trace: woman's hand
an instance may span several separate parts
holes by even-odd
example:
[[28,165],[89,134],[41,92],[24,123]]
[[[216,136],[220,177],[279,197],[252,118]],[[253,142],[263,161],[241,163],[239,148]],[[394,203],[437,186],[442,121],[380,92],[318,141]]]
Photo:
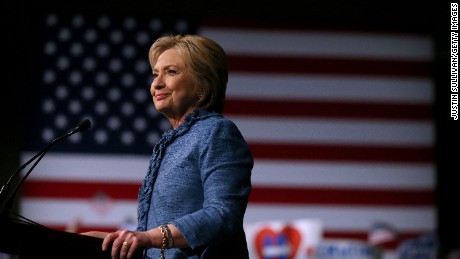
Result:
[[112,258],[117,259],[128,259],[132,258],[138,249],[143,248],[148,248],[154,246],[154,237],[150,236],[149,232],[140,232],[124,230],[118,230],[118,231],[106,234],[103,241],[102,246],[102,250],[106,251],[111,248],[111,254]]

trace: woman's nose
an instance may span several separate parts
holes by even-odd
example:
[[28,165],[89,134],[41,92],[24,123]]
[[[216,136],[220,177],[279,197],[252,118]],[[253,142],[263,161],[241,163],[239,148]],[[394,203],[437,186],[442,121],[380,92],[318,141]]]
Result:
[[152,81],[152,82],[151,86],[156,89],[160,89],[160,88],[164,87],[164,83],[161,75],[159,73]]

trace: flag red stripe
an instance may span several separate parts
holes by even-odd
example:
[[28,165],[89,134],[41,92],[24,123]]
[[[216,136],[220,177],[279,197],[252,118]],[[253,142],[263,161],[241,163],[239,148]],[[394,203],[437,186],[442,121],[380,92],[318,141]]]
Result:
[[332,118],[349,118],[370,119],[374,120],[379,119],[406,120],[432,120],[432,106],[429,104],[411,104],[407,103],[403,104],[389,103],[351,102],[338,102],[316,101],[312,100],[308,101],[290,100],[255,100],[233,99],[227,99],[225,109],[225,114],[230,115],[255,116],[276,117],[309,117]]
[[[301,204],[335,204],[358,205],[387,206],[431,206],[435,203],[433,190],[429,189],[407,190],[390,190],[362,189],[356,188],[352,189],[340,188],[313,188],[307,187],[303,188],[295,187],[266,187],[254,186],[250,198],[250,203]],[[102,192],[114,199],[125,199],[133,200],[137,199],[139,184],[115,183],[75,182],[35,180],[31,180],[24,185],[23,197],[47,198],[85,199],[93,197],[98,193]]]
[[279,56],[273,57],[230,54],[228,58],[230,71],[235,72],[267,73],[288,74],[307,74],[326,75],[375,76],[419,77],[432,77],[431,62],[427,61],[386,60],[368,59],[353,59],[339,58],[317,57],[281,57]]
[[334,188],[306,188],[284,187],[255,187],[251,193],[250,200],[251,203],[260,203],[299,204],[341,204],[356,205],[389,206],[434,206],[434,191],[430,189],[420,190],[388,190],[366,189],[352,188],[354,189]]
[[140,184],[126,183],[109,183],[87,182],[81,182],[73,181],[73,182],[53,180],[29,180],[24,183],[22,195],[23,198],[33,197],[34,198],[48,198],[71,199],[84,199],[91,198],[102,192],[114,199],[122,199],[136,200]]
[[293,160],[328,161],[372,162],[388,162],[421,163],[432,163],[434,154],[431,146],[426,147],[424,146],[417,147],[413,146],[385,146],[345,145],[336,144],[332,145],[312,144],[305,145],[301,144],[265,143],[258,143],[250,142],[249,145],[254,157],[258,159]]

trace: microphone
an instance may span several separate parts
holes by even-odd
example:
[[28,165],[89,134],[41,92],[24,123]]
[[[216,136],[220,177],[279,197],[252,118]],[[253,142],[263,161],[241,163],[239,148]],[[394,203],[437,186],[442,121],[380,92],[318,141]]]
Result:
[[[91,124],[90,119],[84,119],[74,128],[67,133],[53,140],[49,143],[40,151],[19,168],[12,174],[8,180],[2,187],[0,191],[0,216],[4,212],[8,213],[11,210],[14,196],[19,189],[22,184],[38,163],[53,145],[57,142],[74,134],[78,132],[82,132],[90,128]],[[35,160],[36,160],[27,173],[22,177],[20,181],[16,186],[15,190],[12,193],[8,200],[8,194],[11,187],[12,181],[19,173],[23,169],[28,165]],[[1,205],[5,203],[4,207]]]
[[65,135],[69,135],[69,136],[77,132],[82,132],[90,128],[91,124],[90,120],[89,119],[85,119],[79,123],[75,128]]

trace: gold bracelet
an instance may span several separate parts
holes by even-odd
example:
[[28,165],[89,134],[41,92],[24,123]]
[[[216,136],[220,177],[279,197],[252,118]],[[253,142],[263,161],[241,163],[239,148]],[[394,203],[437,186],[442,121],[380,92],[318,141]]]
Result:
[[172,248],[174,245],[174,240],[170,229],[168,225],[166,225],[168,224],[164,225],[165,230],[166,228],[168,244],[167,249]]
[[159,228],[162,235],[162,239],[161,252],[161,258],[164,259],[165,259],[165,254],[164,256],[166,246],[167,234],[166,230],[164,226],[160,226],[157,228]]

